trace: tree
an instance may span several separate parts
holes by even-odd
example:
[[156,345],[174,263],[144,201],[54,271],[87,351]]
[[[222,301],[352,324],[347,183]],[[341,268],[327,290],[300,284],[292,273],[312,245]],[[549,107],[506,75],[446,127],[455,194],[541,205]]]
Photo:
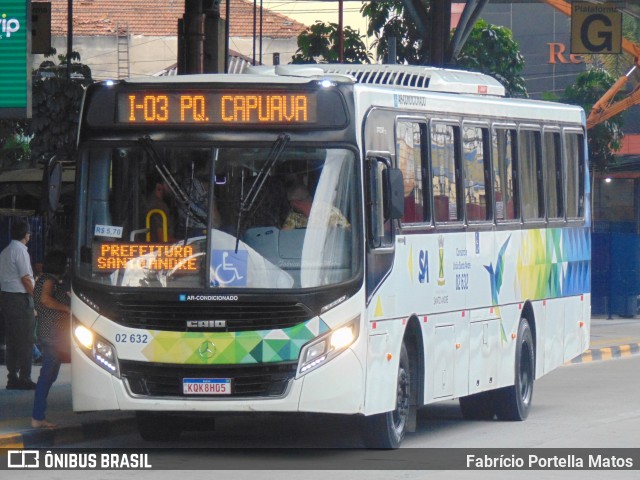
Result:
[[389,50],[389,38],[396,37],[396,45],[397,63],[405,63],[415,65],[428,64],[430,59],[430,52],[428,42],[423,41],[415,24],[406,10],[404,4],[401,0],[380,0],[362,4],[361,11],[362,15],[368,19],[367,35],[377,37],[372,46],[376,48],[376,57],[380,60],[387,59]]
[[28,120],[0,120],[0,170],[15,168],[19,166],[29,163],[30,158],[29,141],[27,133]]
[[[595,126],[589,130],[588,139],[590,163],[597,171],[604,171],[611,163],[615,162],[614,152],[620,149],[623,136],[622,128],[623,123],[621,114],[616,116]],[[578,75],[573,85],[566,88],[561,101],[582,106],[587,113],[591,111],[593,106],[614,83],[615,79],[603,69],[590,69]]]
[[[85,84],[91,83],[92,79],[91,69],[86,65],[81,63],[81,57],[78,52],[72,51],[70,55],[71,62],[68,64],[66,55],[61,54],[57,56],[59,64],[56,64],[50,60],[43,61],[35,72],[37,76],[51,78],[49,77],[67,78],[68,76],[75,81]],[[48,57],[56,55],[56,51],[53,47],[48,55],[44,56]],[[67,75],[67,69],[70,69],[70,75]]]
[[66,57],[62,55],[58,56],[59,61],[58,65],[48,60],[42,63],[36,72],[33,87],[32,107],[33,113],[28,132],[33,136],[30,143],[32,158],[40,162],[45,162],[55,154],[62,158],[72,159],[74,154],[81,103],[83,95],[83,86],[92,82],[90,68],[80,63],[80,55],[76,52],[72,52],[71,79],[67,79],[67,66]]
[[30,132],[33,136],[30,143],[31,152],[34,159],[39,162],[45,162],[56,153],[62,158],[72,159],[74,150],[79,120],[80,105],[83,94],[82,85],[64,78],[53,77],[53,78],[38,79],[33,82],[33,98],[32,102],[33,114],[30,124]]
[[521,74],[524,67],[524,59],[519,50],[519,45],[515,41],[510,30],[505,27],[491,25],[480,19],[475,25],[457,60],[457,66],[469,70],[487,74],[497,79],[505,88],[509,96],[527,96],[525,81]]
[[[509,96],[527,96],[525,82],[521,75],[524,65],[524,59],[519,52],[519,46],[513,39],[511,31],[506,28],[489,24],[481,19],[474,26],[469,38],[452,66],[488,74],[500,81]],[[428,65],[430,60],[430,45],[422,39],[415,24],[406,10],[401,0],[379,0],[364,4],[361,10],[363,16],[369,18],[367,34],[376,36],[375,44],[377,59],[387,59],[389,38],[396,37],[396,62],[417,65]],[[429,0],[425,0],[427,7]]]
[[[38,162],[45,162],[56,153],[62,158],[72,159],[74,155],[81,100],[83,95],[83,86],[92,82],[90,67],[80,63],[80,55],[76,52],[72,52],[71,61],[71,79],[67,80],[67,64],[65,55],[58,55],[59,64],[47,59],[33,72],[32,91],[32,119],[18,121],[4,120],[0,121],[0,170],[19,167],[21,163],[33,166]],[[48,56],[57,54],[54,49]]]
[[[297,39],[298,49],[292,59],[292,63],[339,63],[339,32],[337,23],[327,23],[316,20],[316,23],[300,33]],[[370,55],[358,31],[346,26],[343,30],[344,41],[343,56],[343,63],[370,63]]]

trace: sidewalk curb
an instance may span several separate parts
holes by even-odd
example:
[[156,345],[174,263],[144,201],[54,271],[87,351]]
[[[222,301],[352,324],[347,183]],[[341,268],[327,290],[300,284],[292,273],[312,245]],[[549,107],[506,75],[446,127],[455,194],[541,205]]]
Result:
[[78,442],[106,438],[111,436],[129,434],[137,431],[135,417],[126,417],[112,420],[101,420],[47,429],[26,429],[17,433],[0,434],[0,448],[22,448],[55,447]]
[[572,364],[585,363],[597,361],[625,358],[640,354],[640,343],[632,343],[623,345],[608,347],[604,347],[596,349],[589,349],[579,356],[570,361],[564,364]]

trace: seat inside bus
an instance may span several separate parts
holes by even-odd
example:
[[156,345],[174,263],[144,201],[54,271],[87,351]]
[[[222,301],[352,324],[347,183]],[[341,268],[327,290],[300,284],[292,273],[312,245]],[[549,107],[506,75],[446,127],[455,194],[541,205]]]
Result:
[[[293,277],[295,286],[302,286],[321,285],[327,283],[333,283],[350,278],[351,274],[351,235],[347,230],[340,228],[329,229],[324,244],[318,247],[312,242],[320,236],[315,234],[314,228],[301,228],[289,230],[281,230],[276,227],[253,227],[246,230],[242,240],[261,255]],[[309,232],[311,245],[307,247],[312,255],[303,262],[303,248],[307,234]],[[301,270],[303,263],[305,275],[309,275],[309,280],[301,280]],[[324,251],[324,255],[317,255]]]

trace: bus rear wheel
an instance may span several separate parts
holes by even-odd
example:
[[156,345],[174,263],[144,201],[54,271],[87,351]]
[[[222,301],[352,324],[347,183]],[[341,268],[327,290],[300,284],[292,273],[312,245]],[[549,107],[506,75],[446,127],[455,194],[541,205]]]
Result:
[[399,447],[405,435],[410,413],[411,385],[411,371],[409,357],[405,344],[403,343],[401,348],[397,379],[396,398],[396,405],[395,410],[388,412],[367,417],[364,418],[364,443],[367,448],[395,449]]
[[153,412],[136,412],[136,418],[138,431],[142,439],[146,441],[159,441],[164,442],[175,441],[179,439],[182,430],[176,418]]
[[496,412],[498,419],[510,421],[521,421],[526,419],[529,413],[532,399],[535,375],[535,351],[531,329],[527,319],[521,318],[517,335],[518,342],[516,346],[515,365],[515,380],[514,385],[500,389],[494,392]]

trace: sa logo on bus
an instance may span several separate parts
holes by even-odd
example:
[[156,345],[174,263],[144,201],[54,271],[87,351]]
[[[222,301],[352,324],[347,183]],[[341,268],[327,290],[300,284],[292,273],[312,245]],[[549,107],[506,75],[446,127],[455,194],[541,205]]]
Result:
[[419,250],[418,279],[420,283],[429,283],[429,277],[428,262],[429,264],[428,255],[428,251],[424,250]]

